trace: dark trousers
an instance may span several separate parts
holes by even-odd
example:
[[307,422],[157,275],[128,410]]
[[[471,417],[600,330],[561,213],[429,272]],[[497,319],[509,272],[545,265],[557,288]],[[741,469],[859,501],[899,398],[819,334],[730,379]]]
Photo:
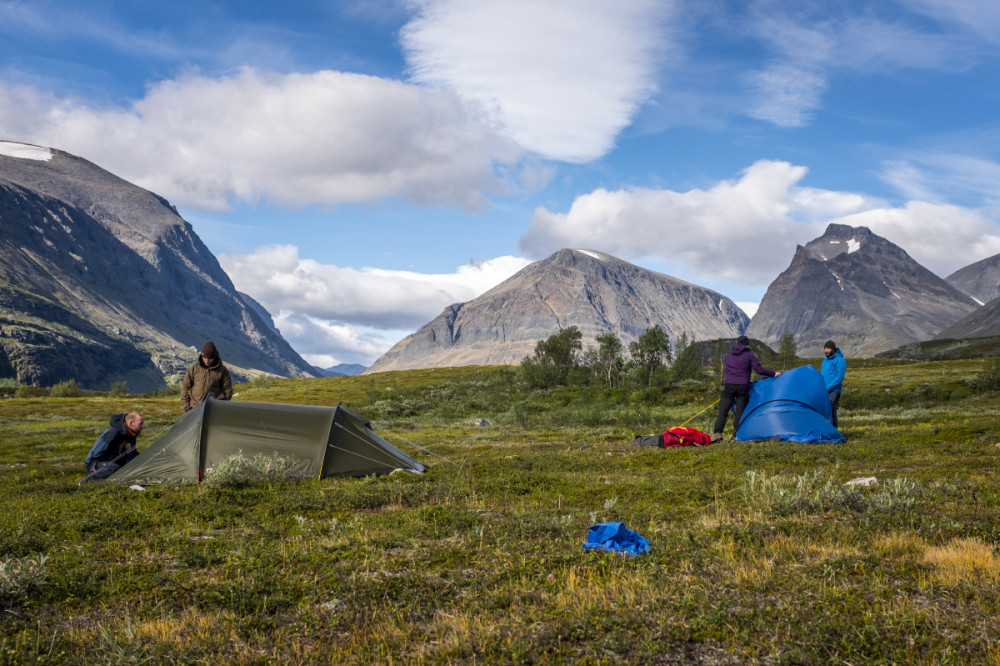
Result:
[[105,479],[122,467],[118,464],[113,462],[108,462],[106,463],[96,463],[96,469],[90,472],[81,482],[91,482]]
[[831,424],[838,428],[838,409],[841,393],[837,391],[831,391],[828,393],[832,409],[832,413]]
[[719,409],[716,421],[714,426],[713,433],[722,433],[726,424],[730,409],[733,409],[735,418],[734,423],[734,430],[738,428],[745,408],[749,400],[750,392],[750,386],[730,384],[725,384],[720,396]]

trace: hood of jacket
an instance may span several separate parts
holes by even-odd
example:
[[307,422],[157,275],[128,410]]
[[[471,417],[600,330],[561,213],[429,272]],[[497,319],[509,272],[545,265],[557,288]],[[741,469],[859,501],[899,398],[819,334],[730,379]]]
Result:
[[116,414],[110,417],[109,422],[109,426],[118,432],[124,434],[128,432],[128,428],[125,424],[125,419],[128,413],[119,413],[121,414]]
[[216,354],[211,365],[207,365],[204,361],[203,357],[199,355],[198,360],[199,365],[204,368],[209,369],[216,369],[222,366],[222,362],[221,355]]

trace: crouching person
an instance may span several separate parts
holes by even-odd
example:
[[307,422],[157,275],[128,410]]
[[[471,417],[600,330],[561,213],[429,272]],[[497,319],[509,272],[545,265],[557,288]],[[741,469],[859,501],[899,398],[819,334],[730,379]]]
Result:
[[143,416],[135,411],[125,414],[116,414],[109,419],[110,427],[101,434],[89,452],[85,462],[89,474],[80,483],[105,479],[138,455],[136,444],[137,437],[144,428]]

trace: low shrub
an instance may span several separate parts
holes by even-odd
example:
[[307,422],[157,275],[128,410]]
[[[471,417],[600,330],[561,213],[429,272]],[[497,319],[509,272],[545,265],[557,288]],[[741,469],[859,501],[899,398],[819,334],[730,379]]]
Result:
[[70,379],[56,384],[51,389],[49,393],[50,397],[62,398],[69,397],[80,397],[82,394],[80,387],[75,379]]
[[0,562],[0,602],[6,605],[16,602],[36,592],[45,582],[47,556],[42,554],[20,558],[7,557]]
[[892,511],[910,509],[913,505],[920,486],[914,481],[904,478],[888,479],[872,490],[855,485],[841,484],[835,480],[836,468],[830,469],[820,469],[800,475],[770,475],[748,470],[742,490],[743,498],[749,506],[784,513],[804,512],[809,513],[839,508],[862,512],[868,510]]
[[1000,391],[1000,360],[996,360],[991,363],[976,375],[973,381],[973,387],[980,392],[989,392]]
[[248,457],[240,451],[207,470],[205,480],[207,484],[225,487],[242,487],[256,483],[281,481],[294,479],[290,460],[277,454],[270,456],[259,454],[252,457]]
[[125,398],[128,394],[127,381],[121,381],[113,383],[108,393],[108,397],[117,398]]

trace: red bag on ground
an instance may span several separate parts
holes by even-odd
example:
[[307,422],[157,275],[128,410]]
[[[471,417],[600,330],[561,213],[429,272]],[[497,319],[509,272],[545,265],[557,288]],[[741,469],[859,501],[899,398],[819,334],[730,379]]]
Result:
[[669,429],[663,433],[663,448],[670,448],[686,446],[707,446],[711,444],[711,436],[706,433],[690,427],[675,427]]

